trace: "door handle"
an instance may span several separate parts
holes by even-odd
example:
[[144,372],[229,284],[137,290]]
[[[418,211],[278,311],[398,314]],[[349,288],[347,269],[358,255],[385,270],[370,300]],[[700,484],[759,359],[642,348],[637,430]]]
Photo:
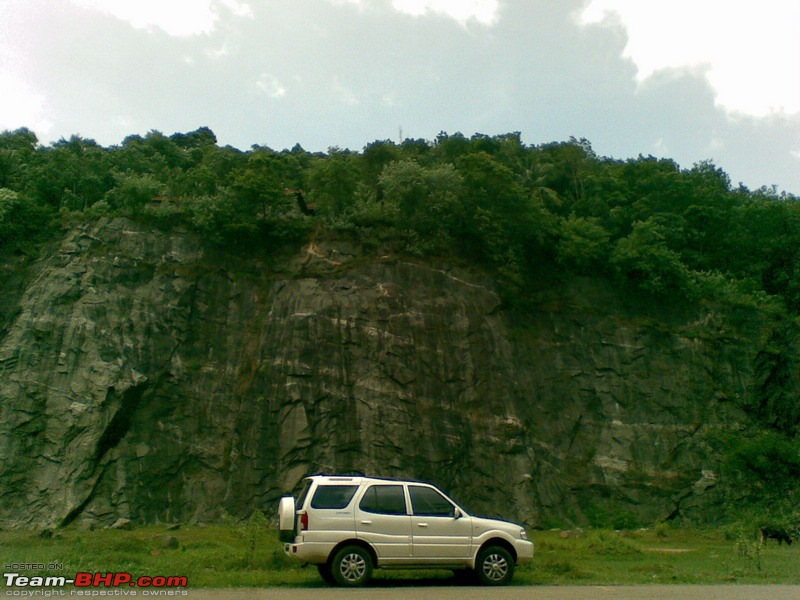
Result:
[[421,527],[425,528],[428,527],[428,523],[418,523],[418,526]]
[[372,523],[372,521],[370,520],[362,520],[361,523],[363,525],[371,525]]

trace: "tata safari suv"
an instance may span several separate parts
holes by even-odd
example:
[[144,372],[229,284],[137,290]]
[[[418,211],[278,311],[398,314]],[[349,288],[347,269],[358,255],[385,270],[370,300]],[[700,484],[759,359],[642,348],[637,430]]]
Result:
[[286,555],[306,563],[315,564],[325,582],[352,587],[364,585],[370,579],[374,568],[428,568],[451,569],[456,572],[474,572],[481,584],[502,585],[511,582],[516,564],[533,559],[534,547],[522,527],[509,522],[472,516],[434,486],[423,482],[364,477],[316,475],[305,479],[303,489],[297,500],[292,496],[283,497],[279,506],[279,528]]

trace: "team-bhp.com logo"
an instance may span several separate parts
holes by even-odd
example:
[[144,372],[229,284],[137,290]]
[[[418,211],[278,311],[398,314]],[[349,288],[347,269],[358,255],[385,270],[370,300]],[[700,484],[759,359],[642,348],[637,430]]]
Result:
[[[3,573],[6,588],[17,588],[7,590],[5,595],[25,597],[43,596],[44,588],[51,588],[48,595],[97,596],[136,596],[138,587],[142,596],[181,596],[188,595],[185,589],[189,583],[186,576],[142,576],[134,578],[130,573],[124,572],[98,573],[79,572],[72,579],[61,576],[30,576],[17,573]],[[63,588],[67,586],[78,588],[68,591],[54,588]],[[32,588],[39,588],[35,592]]]

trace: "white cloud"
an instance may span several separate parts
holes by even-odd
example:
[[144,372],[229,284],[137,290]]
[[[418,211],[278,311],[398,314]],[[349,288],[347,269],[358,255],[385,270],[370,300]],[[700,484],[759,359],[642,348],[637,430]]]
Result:
[[221,0],[221,2],[234,16],[252,18],[254,15],[251,7],[247,2],[239,0]]
[[207,57],[213,60],[218,60],[228,56],[230,52],[227,44],[223,44],[223,45],[217,48],[211,48],[206,50],[205,53]]
[[[491,25],[496,22],[499,5],[499,0],[392,0],[392,5],[395,10],[414,16],[423,16],[429,14],[438,14],[450,17],[463,24],[471,20],[476,20],[485,25]],[[337,6],[346,5],[354,5],[363,9],[371,0],[327,0]]]
[[76,5],[106,13],[131,24],[134,28],[145,29],[159,28],[170,35],[180,37],[211,33],[215,28],[221,8],[239,17],[253,17],[249,4],[240,0],[72,0]]
[[462,23],[474,19],[486,25],[491,25],[496,21],[498,9],[498,0],[392,0],[393,7],[402,12],[417,16],[421,16],[427,13],[437,13],[449,16]]
[[360,100],[357,94],[350,88],[344,85],[338,76],[334,76],[331,87],[331,91],[334,97],[338,99],[342,104],[349,106],[356,106],[360,104]]
[[271,74],[267,73],[264,73],[260,75],[255,84],[259,90],[271,98],[276,99],[286,96],[287,90],[278,79],[278,78]]
[[723,4],[712,0],[673,0],[668,3],[654,3],[637,0],[592,0],[578,18],[582,24],[623,25],[627,31],[628,41],[624,54],[637,65],[639,81],[644,81],[659,70],[671,68],[701,68],[716,92],[716,102],[729,111],[759,117],[778,112],[793,114],[800,113],[800,3],[795,0],[761,0],[757,2],[731,2]]
[[53,125],[46,115],[46,104],[45,97],[32,89],[11,72],[0,70],[0,87],[3,91],[0,95],[0,130],[9,130],[21,127],[29,127],[40,135],[46,135],[52,130]]

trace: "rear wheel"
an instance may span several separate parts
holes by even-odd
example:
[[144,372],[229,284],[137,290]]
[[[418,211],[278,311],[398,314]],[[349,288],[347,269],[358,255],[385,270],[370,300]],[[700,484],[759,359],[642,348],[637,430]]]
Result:
[[513,577],[514,567],[514,562],[510,553],[504,548],[500,546],[491,546],[484,549],[479,553],[476,565],[476,573],[480,582],[485,585],[505,585],[509,583]]
[[367,550],[359,546],[346,546],[336,553],[331,564],[331,574],[336,583],[344,587],[357,587],[365,585],[371,578],[373,567],[371,555]]

